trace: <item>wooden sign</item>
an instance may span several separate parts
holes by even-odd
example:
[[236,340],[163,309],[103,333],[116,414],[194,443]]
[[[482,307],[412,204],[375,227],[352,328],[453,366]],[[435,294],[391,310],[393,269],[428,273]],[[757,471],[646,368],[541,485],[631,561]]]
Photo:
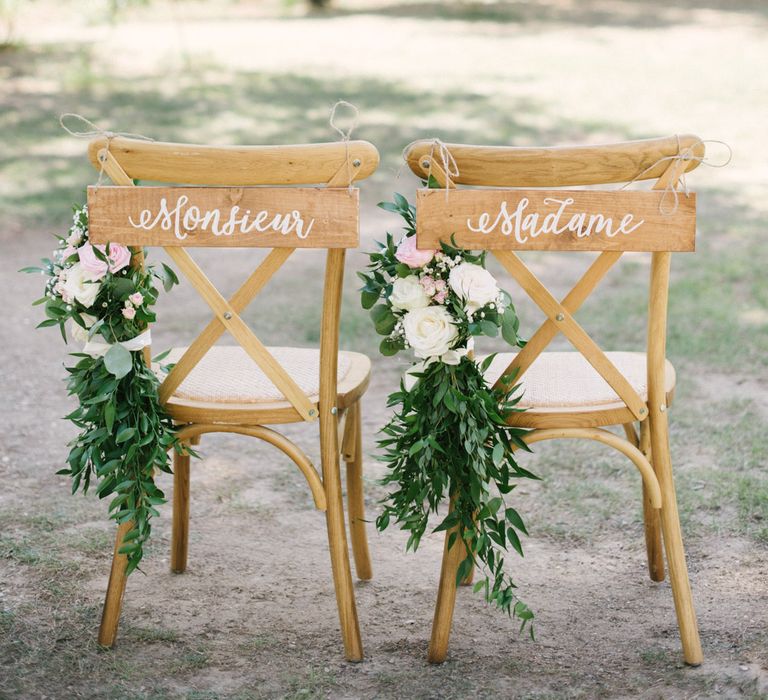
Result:
[[677,207],[674,211],[674,193],[655,192],[578,190],[448,190],[424,189],[417,192],[417,232],[418,248],[437,249],[441,240],[449,244],[453,235],[458,246],[470,249],[617,251],[693,251],[695,247],[695,194],[678,193]]
[[135,187],[91,186],[88,190],[89,224],[89,238],[92,243],[112,242],[135,246],[345,248],[357,247],[359,240],[359,190],[346,188],[199,187]]

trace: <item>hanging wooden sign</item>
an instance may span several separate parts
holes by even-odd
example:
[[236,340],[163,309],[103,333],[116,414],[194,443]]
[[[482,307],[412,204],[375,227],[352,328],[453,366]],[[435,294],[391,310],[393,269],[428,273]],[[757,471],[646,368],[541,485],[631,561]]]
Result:
[[359,242],[359,190],[346,188],[199,187],[152,187],[90,186],[88,190],[89,224],[89,239],[93,244],[111,242],[137,246],[342,248],[356,247]]
[[470,249],[620,251],[693,251],[695,247],[695,194],[678,193],[676,208],[674,193],[655,192],[576,190],[456,190],[421,189],[417,194],[417,246],[423,249],[438,248],[441,240],[450,244],[453,235],[457,246]]

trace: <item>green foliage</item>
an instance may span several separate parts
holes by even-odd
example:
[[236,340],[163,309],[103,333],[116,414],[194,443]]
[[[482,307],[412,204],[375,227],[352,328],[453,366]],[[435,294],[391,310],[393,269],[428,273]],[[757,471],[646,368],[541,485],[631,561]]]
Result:
[[128,371],[113,372],[105,356],[104,360],[79,353],[80,359],[74,367],[67,368],[69,393],[77,397],[80,405],[67,416],[82,432],[70,444],[68,467],[57,472],[72,477],[72,493],[81,489],[86,494],[92,481],[96,482],[96,492],[100,498],[112,497],[108,506],[110,517],[118,523],[133,522],[133,527],[125,536],[119,551],[128,555],[128,572],[133,571],[141,561],[144,546],[151,533],[151,517],[159,514],[155,507],[165,503],[165,497],[154,481],[154,469],[170,473],[168,451],[176,446],[172,421],[157,401],[158,379],[145,363],[139,351],[131,353],[123,348],[129,364]]
[[[99,284],[95,299],[74,297],[62,286],[81,264],[75,246],[88,245],[88,215],[86,207],[76,208],[68,237],[58,237],[62,251],[43,261],[43,268],[24,268],[24,272],[41,272],[48,277],[45,295],[34,304],[44,304],[46,318],[38,327],[57,327],[67,342],[67,324],[85,345],[82,352],[71,353],[78,361],[67,369],[69,394],[77,398],[78,407],[65,417],[80,429],[79,436],[69,444],[68,467],[56,473],[72,477],[72,494],[81,489],[86,494],[94,481],[99,498],[111,497],[108,507],[110,518],[119,523],[133,523],[118,550],[128,557],[128,574],[136,569],[142,558],[144,547],[151,533],[151,518],[158,514],[156,507],[166,502],[164,495],[154,482],[155,470],[170,473],[169,449],[181,449],[175,438],[173,422],[159,402],[157,377],[145,362],[141,350],[131,351],[121,344],[139,336],[155,318],[152,308],[158,296],[155,280],[169,290],[179,281],[174,272],[164,264],[160,267],[107,269],[102,278],[92,284]],[[107,245],[105,249],[93,248],[94,256],[108,267],[112,245]],[[106,345],[106,351],[89,348],[88,343]]]
[[[380,348],[383,355],[392,355],[409,347],[408,313],[390,300],[398,280],[412,275],[426,294],[415,308],[438,307],[456,329],[450,347],[441,346],[434,357],[420,356],[423,362],[410,370],[399,391],[389,395],[388,404],[396,412],[381,432],[385,437],[378,442],[388,472],[382,483],[394,487],[384,502],[384,507],[376,522],[381,531],[394,522],[410,533],[406,549],[416,550],[428,525],[428,518],[448,499],[453,506],[434,531],[449,531],[449,547],[464,546],[467,552],[457,571],[457,583],[466,577],[474,564],[483,570],[486,577],[475,584],[475,592],[483,591],[486,601],[521,620],[521,631],[534,614],[515,594],[516,586],[504,569],[504,554],[510,547],[523,556],[520,534],[528,534],[519,512],[506,502],[517,478],[538,478],[515,463],[513,449],[528,449],[521,437],[525,430],[508,425],[509,414],[518,410],[512,381],[505,381],[505,389],[489,388],[484,376],[492,357],[479,364],[468,354],[473,336],[502,336],[511,346],[525,345],[517,334],[519,323],[510,295],[499,289],[485,270],[485,252],[477,254],[443,243],[435,255],[408,253],[408,262],[427,260],[421,267],[409,267],[397,259],[398,248],[389,232],[377,251],[369,255],[370,263],[362,277],[361,304],[370,314],[376,332],[384,336]],[[415,208],[397,193],[393,202],[382,202],[379,207],[400,215],[406,224],[404,240],[416,235]],[[474,291],[454,282],[451,271],[461,264],[460,273],[469,268],[485,289],[481,304],[469,301]]]
[[475,591],[482,590],[487,601],[520,619],[523,627],[534,615],[514,593],[515,585],[504,569],[503,553],[510,546],[523,556],[519,533],[527,534],[522,517],[505,501],[515,487],[512,480],[538,478],[515,463],[513,449],[528,449],[521,437],[525,431],[506,424],[506,415],[515,410],[518,399],[511,398],[517,386],[508,391],[496,391],[488,387],[483,377],[483,367],[465,357],[458,365],[430,364],[410,391],[403,386],[389,397],[388,405],[396,408],[395,415],[381,431],[385,436],[379,443],[388,472],[382,483],[395,486],[376,522],[378,529],[385,530],[393,520],[409,533],[407,549],[416,549],[427,527],[430,512],[437,512],[446,498],[453,500],[453,509],[433,531],[455,529],[453,547],[463,540],[468,554],[459,567],[457,582],[465,577],[474,562],[486,571],[486,578],[475,585]]

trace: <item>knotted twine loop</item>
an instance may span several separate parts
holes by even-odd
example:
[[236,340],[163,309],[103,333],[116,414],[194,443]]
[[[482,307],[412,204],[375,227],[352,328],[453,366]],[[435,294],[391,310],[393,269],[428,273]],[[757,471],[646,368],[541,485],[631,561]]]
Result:
[[[353,166],[350,160],[349,145],[352,133],[358,125],[359,121],[359,111],[357,107],[349,102],[344,100],[338,100],[332,107],[329,119],[329,124],[340,136],[345,146],[345,156],[348,179],[348,190],[352,192],[354,175]],[[338,108],[343,106],[352,111],[352,118],[351,122],[346,130],[340,127],[335,121]]]
[[[436,136],[431,140],[431,144],[427,172],[427,184],[432,176],[432,164],[434,160],[436,149],[439,155],[443,171],[447,179],[452,181],[459,177],[460,173],[458,166],[453,156],[445,143]],[[417,140],[406,145],[401,154],[401,157],[404,162],[397,174],[398,177],[407,160],[408,153],[413,145],[421,140]],[[448,182],[446,182],[445,193],[446,200],[448,199],[449,191]]]
[[[732,161],[733,150],[726,142],[715,139],[699,139],[690,146],[682,149],[679,135],[676,135],[678,145],[677,154],[660,158],[622,186],[619,190],[624,190],[642,178],[646,174],[654,169],[661,163],[676,161],[695,161],[702,165],[715,168],[725,167]],[[669,182],[664,189],[659,204],[659,212],[664,216],[672,215],[677,211],[679,204],[679,194],[680,190],[687,199],[690,194],[686,180],[686,172],[684,171],[675,179]],[[726,160],[721,163],[713,163],[704,157],[696,156],[694,150],[699,145],[719,144],[725,147],[728,153]],[[673,204],[671,208],[666,208],[665,203],[670,193],[673,198]]]
[[[97,186],[101,186],[103,180],[106,157],[109,152],[112,139],[119,137],[124,137],[151,142],[155,139],[139,134],[130,132],[115,132],[102,129],[86,118],[81,115],[74,113],[62,113],[59,118],[60,125],[67,133],[76,138],[85,138],[90,139],[100,136],[106,138],[107,142],[104,157],[100,159],[100,168]],[[64,121],[68,118],[73,118],[77,120],[88,128],[86,130],[76,131],[69,128]]]

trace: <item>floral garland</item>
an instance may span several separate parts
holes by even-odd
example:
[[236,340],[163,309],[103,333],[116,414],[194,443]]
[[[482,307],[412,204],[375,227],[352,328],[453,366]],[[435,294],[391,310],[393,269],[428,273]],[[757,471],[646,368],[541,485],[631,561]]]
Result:
[[426,529],[430,512],[436,512],[447,494],[454,506],[433,532],[454,529],[449,538],[449,548],[461,539],[468,550],[457,571],[457,584],[466,578],[474,565],[481,563],[485,577],[474,585],[475,592],[484,590],[485,600],[522,621],[521,630],[534,617],[532,612],[515,594],[515,584],[505,571],[503,555],[510,546],[523,556],[519,533],[528,534],[519,513],[505,502],[505,496],[513,490],[512,478],[538,478],[515,463],[513,448],[528,449],[521,436],[524,430],[507,425],[506,416],[517,409],[516,386],[506,390],[490,388],[483,375],[493,356],[477,363],[472,356],[474,336],[502,336],[511,346],[524,346],[517,333],[519,322],[510,297],[485,268],[485,253],[477,254],[443,244],[441,251],[416,249],[415,208],[397,193],[393,201],[378,206],[403,216],[406,234],[396,246],[390,233],[370,259],[370,265],[360,276],[364,282],[361,299],[364,308],[369,309],[377,332],[384,336],[379,351],[388,356],[409,348],[419,360],[406,373],[399,390],[389,396],[388,406],[395,407],[395,414],[381,432],[386,436],[378,442],[388,472],[382,483],[396,487],[384,500],[384,507],[375,524],[382,531],[393,521],[410,534],[406,548],[416,550]]
[[159,280],[168,292],[179,280],[168,266],[137,268],[131,266],[131,250],[119,244],[93,245],[88,241],[88,209],[85,205],[74,209],[73,223],[66,236],[57,236],[60,245],[51,259],[43,259],[43,267],[23,268],[23,272],[38,272],[46,276],[45,295],[33,304],[43,304],[47,318],[38,327],[58,326],[66,344],[68,328],[73,339],[82,345],[82,351],[71,354],[79,361],[68,368],[68,393],[77,397],[79,406],[66,417],[80,429],[80,434],[69,444],[68,467],[56,473],[72,477],[72,494],[81,489],[86,494],[92,479],[97,482],[96,491],[100,498],[112,496],[108,509],[111,518],[120,524],[130,522],[134,525],[125,535],[119,551],[128,557],[128,574],[138,566],[151,531],[151,517],[159,514],[155,506],[165,503],[165,497],[154,481],[155,468],[170,474],[168,449],[179,449],[171,418],[158,402],[158,378],[145,362],[141,352],[150,342],[147,325],[156,320],[152,308],[159,294],[154,281]]

